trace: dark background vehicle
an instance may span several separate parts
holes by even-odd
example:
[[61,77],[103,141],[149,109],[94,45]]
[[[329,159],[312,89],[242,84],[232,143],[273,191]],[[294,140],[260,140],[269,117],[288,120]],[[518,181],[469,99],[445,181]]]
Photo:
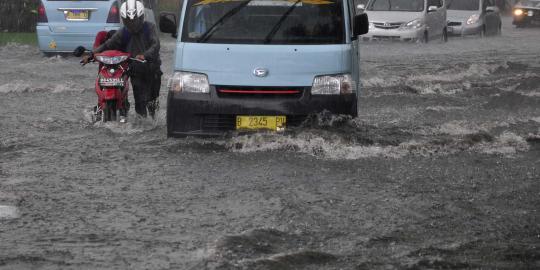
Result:
[[519,2],[514,6],[513,11],[513,24],[517,27],[523,27],[529,25],[540,25],[540,0],[524,0]]

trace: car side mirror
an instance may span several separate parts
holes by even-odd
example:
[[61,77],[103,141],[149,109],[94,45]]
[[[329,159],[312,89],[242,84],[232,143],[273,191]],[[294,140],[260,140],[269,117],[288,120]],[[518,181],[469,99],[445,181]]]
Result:
[[436,6],[429,6],[428,9],[428,13],[434,12],[438,10],[438,7]]
[[160,14],[159,23],[159,27],[161,32],[171,34],[172,37],[177,38],[177,19],[175,14],[174,13],[166,12],[161,12]]
[[498,13],[500,11],[498,7],[494,6],[489,6],[486,8],[486,12],[490,13],[491,12]]
[[363,35],[369,32],[369,24],[368,15],[365,13],[361,13],[363,14],[359,14],[354,17],[353,32],[353,39],[356,39],[357,36]]
[[77,47],[73,52],[73,55],[76,57],[80,57],[88,50],[85,47],[81,46]]

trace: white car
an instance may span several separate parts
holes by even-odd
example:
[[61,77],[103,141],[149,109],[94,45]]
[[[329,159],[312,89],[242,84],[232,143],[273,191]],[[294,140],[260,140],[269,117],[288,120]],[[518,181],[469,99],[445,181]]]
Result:
[[499,35],[501,32],[502,23],[500,15],[499,9],[495,4],[495,0],[447,0],[448,24],[448,31],[450,35],[458,35],[462,36],[469,35],[476,35],[485,36],[486,34]]
[[363,41],[376,40],[409,41],[416,41],[427,42],[431,40],[438,39],[446,42],[448,37],[447,26],[447,12],[444,0],[370,0],[364,8],[361,4],[358,8],[368,14],[370,25],[369,33],[363,36]]

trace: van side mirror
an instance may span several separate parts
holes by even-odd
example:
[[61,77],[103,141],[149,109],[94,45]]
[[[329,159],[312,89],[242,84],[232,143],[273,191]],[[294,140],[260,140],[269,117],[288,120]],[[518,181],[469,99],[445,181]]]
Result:
[[361,13],[363,14],[359,14],[354,17],[353,28],[353,39],[356,39],[357,36],[363,35],[369,32],[369,24],[368,15],[365,13]]
[[438,10],[438,7],[436,6],[429,6],[428,9],[428,13],[434,12]]
[[166,12],[161,12],[160,14],[159,23],[159,27],[161,32],[171,34],[172,37],[177,38],[177,19],[175,14],[174,13]]
[[500,12],[499,8],[495,6],[489,6],[486,8],[486,12],[490,13],[491,12],[497,13]]

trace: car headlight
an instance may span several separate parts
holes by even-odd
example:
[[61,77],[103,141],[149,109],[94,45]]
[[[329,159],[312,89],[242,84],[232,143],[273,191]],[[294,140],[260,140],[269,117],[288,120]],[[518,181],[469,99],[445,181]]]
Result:
[[468,19],[466,23],[468,24],[466,25],[476,24],[480,18],[481,17],[477,14],[472,14],[474,15],[471,15]]
[[515,16],[520,16],[524,14],[524,11],[521,9],[515,9],[513,13],[514,13]]
[[312,95],[331,95],[350,94],[356,92],[356,84],[353,80],[351,74],[342,74],[338,75],[327,75],[319,76],[315,77],[311,91]]
[[177,93],[182,93],[180,92],[189,93],[210,93],[210,88],[208,78],[206,74],[199,73],[183,72],[175,72],[172,78],[169,80],[168,85],[169,91]]
[[418,29],[424,26],[425,25],[423,20],[421,19],[416,19],[404,24],[400,27],[400,29],[405,30],[414,29]]

